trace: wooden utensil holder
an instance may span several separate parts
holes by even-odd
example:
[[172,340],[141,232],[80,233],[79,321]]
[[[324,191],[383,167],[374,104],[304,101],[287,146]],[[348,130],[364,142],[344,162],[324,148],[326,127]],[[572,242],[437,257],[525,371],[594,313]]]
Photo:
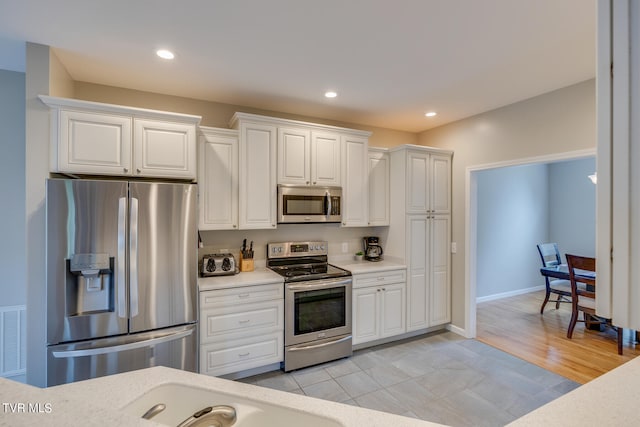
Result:
[[254,271],[254,262],[253,258],[243,258],[242,252],[240,252],[239,261],[239,268],[240,272],[249,272]]

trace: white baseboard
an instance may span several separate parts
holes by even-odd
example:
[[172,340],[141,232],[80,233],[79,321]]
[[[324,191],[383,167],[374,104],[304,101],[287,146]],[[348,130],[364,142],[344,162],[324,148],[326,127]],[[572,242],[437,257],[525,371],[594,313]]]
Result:
[[20,306],[10,306],[0,307],[0,377],[17,378],[26,375],[26,306],[22,305]]
[[467,335],[467,334],[466,330],[452,324],[448,324],[446,327],[447,330],[454,333],[466,338],[472,338]]
[[537,291],[544,290],[546,286],[542,285],[528,288],[520,289],[492,295],[480,297],[476,297],[476,303],[478,303],[495,300],[524,294]]

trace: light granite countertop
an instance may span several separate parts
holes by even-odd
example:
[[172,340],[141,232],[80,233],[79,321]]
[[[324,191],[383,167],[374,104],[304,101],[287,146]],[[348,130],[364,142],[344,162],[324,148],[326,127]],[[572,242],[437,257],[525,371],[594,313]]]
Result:
[[344,269],[349,270],[353,275],[360,274],[373,273],[401,269],[406,269],[406,265],[395,260],[385,260],[374,262],[364,260],[362,261],[354,261],[353,259],[345,260],[338,259],[334,261],[330,260],[330,263]]
[[269,269],[265,267],[256,267],[252,272],[241,272],[237,274],[225,276],[203,277],[198,278],[197,284],[198,282],[199,291],[204,291],[237,287],[244,286],[250,286],[275,283],[283,283],[283,277]]
[[[160,424],[122,413],[122,408],[154,387],[165,384],[184,384],[227,394],[291,408],[304,412],[334,419],[345,427],[419,427],[438,426],[439,424],[338,403],[219,378],[192,373],[164,367],[154,367],[141,370],[58,386],[45,389],[41,389],[0,378],[0,398],[4,404],[0,411],[0,425],[16,427],[37,425],[56,426],[152,426]],[[30,405],[39,404],[42,411],[10,411],[19,404]]]
[[[129,426],[153,426],[159,424],[122,413],[122,408],[154,387],[165,384],[184,384],[221,392],[234,396],[257,400],[335,419],[346,427],[366,426],[371,427],[423,427],[439,425],[433,423],[266,388],[248,384],[161,367],[146,369],[44,389],[37,388],[0,378],[0,425],[16,427],[37,425],[58,426],[102,426],[106,425]],[[524,426],[557,425],[582,427],[586,425],[634,425],[638,424],[637,403],[640,399],[640,357],[635,359],[545,405],[513,422],[509,426]]]

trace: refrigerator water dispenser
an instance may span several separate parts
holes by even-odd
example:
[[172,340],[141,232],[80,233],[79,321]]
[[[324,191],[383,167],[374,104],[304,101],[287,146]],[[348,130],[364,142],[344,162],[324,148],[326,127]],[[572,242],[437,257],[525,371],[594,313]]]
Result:
[[90,253],[86,254],[74,254],[70,260],[66,260],[67,264],[67,275],[66,298],[67,316],[83,315],[114,310],[113,297],[113,284],[114,258],[104,253]]

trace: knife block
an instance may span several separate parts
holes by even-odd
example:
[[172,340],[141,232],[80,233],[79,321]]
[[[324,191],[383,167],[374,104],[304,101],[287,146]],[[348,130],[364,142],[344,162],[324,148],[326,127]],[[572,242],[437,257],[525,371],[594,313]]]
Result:
[[254,271],[254,262],[253,258],[243,258],[242,252],[240,252],[239,257],[239,271],[242,272],[249,272]]

